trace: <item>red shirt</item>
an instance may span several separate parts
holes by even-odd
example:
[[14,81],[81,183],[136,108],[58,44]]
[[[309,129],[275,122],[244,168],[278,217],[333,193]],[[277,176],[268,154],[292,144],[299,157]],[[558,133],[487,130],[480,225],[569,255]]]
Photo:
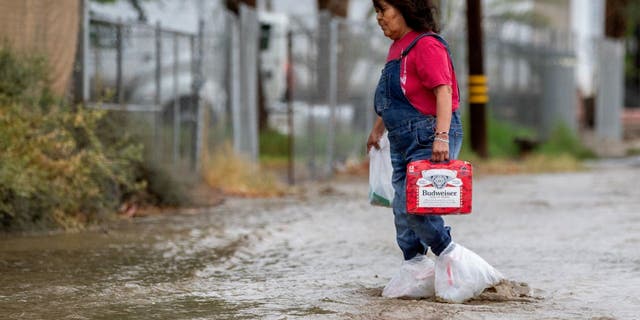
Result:
[[[431,36],[426,36],[419,40],[413,48],[401,62],[401,73],[400,78],[402,90],[411,104],[423,114],[436,115],[436,98],[432,89],[441,85],[449,85],[452,89],[452,112],[458,109],[458,87],[454,70],[445,46],[435,38]],[[388,52],[387,62],[399,58],[401,53],[421,33],[413,31],[407,34],[402,38],[393,42]]]

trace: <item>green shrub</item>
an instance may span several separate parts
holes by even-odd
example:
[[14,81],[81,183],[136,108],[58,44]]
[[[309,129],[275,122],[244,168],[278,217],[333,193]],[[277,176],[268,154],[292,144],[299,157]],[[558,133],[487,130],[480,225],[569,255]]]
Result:
[[[512,125],[506,122],[500,121],[492,117],[488,117],[487,122],[487,137],[488,151],[491,158],[513,158],[519,156],[519,150],[515,140],[518,138],[529,138],[534,137],[535,133],[531,129],[519,126]],[[460,158],[472,158],[470,121],[469,117],[465,116],[463,120],[464,132],[464,138],[462,150]]]
[[15,102],[21,102],[31,106],[45,107],[54,103],[54,98],[49,88],[49,83],[47,62],[45,58],[40,56],[28,56],[19,58],[12,51],[8,44],[4,42],[4,46],[0,46],[0,103]]
[[[139,176],[137,169],[141,163],[143,151],[142,146],[124,133],[108,129],[109,115],[105,111],[85,109],[81,107],[70,107],[58,104],[48,89],[46,59],[33,56],[20,59],[7,48],[0,48],[0,219],[4,228],[23,229],[36,226],[49,227],[78,228],[89,222],[105,218],[117,208],[126,198],[143,190],[147,185]],[[109,136],[108,131],[118,134]]]
[[[487,139],[489,155],[492,158],[515,158],[521,155],[516,139],[526,139],[537,140],[534,130],[525,127],[517,126],[489,117],[487,129]],[[592,151],[585,147],[576,135],[568,128],[562,125],[558,125],[552,132],[547,140],[539,144],[534,149],[532,153],[550,156],[567,155],[579,159],[592,158],[596,156]],[[460,158],[476,158],[471,150],[470,135],[470,122],[468,118],[463,120],[465,136],[462,151]]]
[[5,225],[20,229],[35,225],[49,227],[54,225],[66,228],[74,228],[103,217],[115,210],[125,195],[137,192],[145,187],[145,183],[136,181],[135,165],[142,160],[142,148],[140,144],[127,143],[105,146],[96,134],[96,129],[106,113],[102,111],[79,108],[73,111],[51,106],[46,112],[17,103],[0,105],[0,191],[0,214]]
[[139,200],[146,204],[165,207],[174,207],[192,205],[192,200],[188,190],[193,188],[196,183],[191,175],[187,174],[180,174],[180,172],[175,172],[170,168],[156,164],[152,161],[143,161],[138,169],[140,179],[147,181],[147,186]]
[[565,154],[581,159],[595,158],[595,153],[591,150],[585,147],[575,134],[567,127],[563,125],[558,125],[551,133],[547,140],[537,148],[536,152],[540,154],[549,155],[560,155]]
[[[179,206],[191,204],[188,192],[194,183],[192,174],[182,171],[177,173],[174,165],[173,168],[159,164],[151,153],[149,149],[145,148],[140,161],[135,163],[130,169],[135,176],[135,181],[145,181],[145,189],[123,195],[123,199],[143,205],[162,206]],[[109,111],[96,128],[96,134],[105,146],[109,146],[113,151],[113,155],[122,153],[121,149],[132,144],[143,146],[150,145],[155,142],[143,133],[154,130],[151,126],[146,127],[145,120],[138,117],[132,117],[132,113],[121,111]]]
[[268,129],[260,133],[259,140],[259,148],[261,156],[274,157],[281,157],[285,158],[288,157],[288,144],[289,146],[288,136],[277,131],[273,129]]

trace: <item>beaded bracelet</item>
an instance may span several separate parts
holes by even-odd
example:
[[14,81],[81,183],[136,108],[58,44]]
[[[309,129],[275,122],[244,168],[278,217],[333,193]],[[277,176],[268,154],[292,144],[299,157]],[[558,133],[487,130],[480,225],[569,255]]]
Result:
[[440,132],[436,132],[435,135],[448,135],[448,131],[442,131]]
[[434,138],[434,141],[441,141],[439,142],[449,143],[449,140],[444,139],[440,138],[436,138],[438,137]]

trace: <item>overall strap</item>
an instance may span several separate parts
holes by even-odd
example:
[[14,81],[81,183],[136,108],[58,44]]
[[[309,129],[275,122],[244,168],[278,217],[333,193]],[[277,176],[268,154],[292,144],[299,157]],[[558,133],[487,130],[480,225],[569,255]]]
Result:
[[438,34],[431,32],[426,32],[419,35],[412,41],[408,47],[401,52],[401,56],[400,57],[401,59],[405,57],[409,52],[417,43],[420,39],[427,36],[431,36],[435,38],[444,45],[447,50],[448,54],[451,55],[451,53],[448,44],[444,38]]
[[[437,39],[440,43],[444,45],[446,49],[449,56],[450,62],[453,69],[453,61],[450,49],[447,42],[446,41],[443,37],[438,34],[431,32],[426,32],[419,35],[412,41],[408,47],[401,52],[400,60],[401,58],[402,60],[417,43],[420,39],[427,36],[431,36]],[[458,85],[458,103],[460,100],[460,89]]]

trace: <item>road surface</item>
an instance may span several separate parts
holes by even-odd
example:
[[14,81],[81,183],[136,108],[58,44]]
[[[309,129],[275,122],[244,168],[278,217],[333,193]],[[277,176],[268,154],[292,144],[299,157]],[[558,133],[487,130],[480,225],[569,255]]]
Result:
[[513,281],[496,293],[488,293],[466,304],[449,304],[426,300],[399,300],[381,298],[380,291],[401,264],[401,254],[395,243],[392,214],[389,209],[368,206],[366,181],[341,181],[306,186],[304,192],[282,199],[230,199],[220,206],[197,213],[150,217],[118,222],[104,229],[73,234],[0,239],[0,312],[5,319],[510,319],[640,319],[640,160],[628,159],[597,163],[588,171],[576,173],[482,177],[474,181],[474,209],[472,215],[447,217],[454,239],[479,254]]

